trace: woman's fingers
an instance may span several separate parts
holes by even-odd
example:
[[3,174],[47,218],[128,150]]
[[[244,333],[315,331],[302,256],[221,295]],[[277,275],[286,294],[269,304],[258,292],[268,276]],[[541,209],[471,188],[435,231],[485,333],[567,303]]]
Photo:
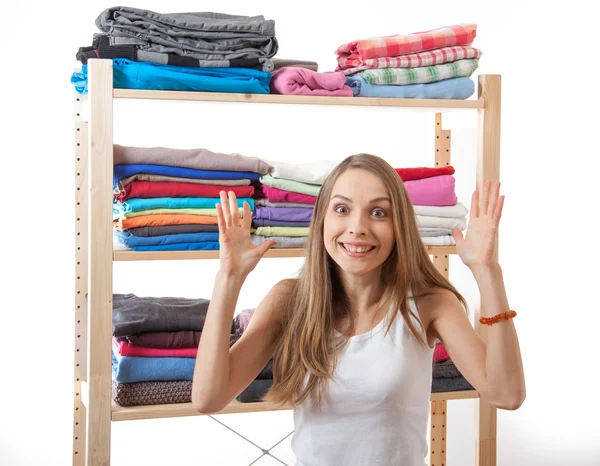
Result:
[[222,205],[219,203],[216,204],[217,220],[220,235],[226,232],[227,228],[226,222],[224,217]]
[[505,196],[503,195],[499,197],[499,200],[493,213],[493,219],[497,226],[499,224],[502,213],[502,211],[504,203]]
[[229,197],[229,208],[232,221],[232,225],[239,226],[239,209],[237,205],[237,199],[235,194],[233,191],[229,191],[228,195]]
[[485,216],[488,212],[489,193],[491,182],[490,180],[486,180],[484,183],[481,194],[480,199],[479,213],[483,216]]
[[495,182],[491,188],[491,193],[487,210],[487,214],[490,216],[493,216],[497,203],[499,195],[500,186],[500,182],[498,181],[499,182]]
[[477,188],[472,195],[470,213],[470,221],[474,220],[474,219],[478,218],[479,214],[479,192]]
[[243,204],[244,213],[243,220],[243,228],[249,230],[250,230],[251,226],[252,218],[252,214],[251,209],[249,203],[245,201]]
[[222,207],[222,212],[226,226],[231,226],[232,224],[231,213],[229,208],[229,204],[225,191],[220,191],[220,203]]

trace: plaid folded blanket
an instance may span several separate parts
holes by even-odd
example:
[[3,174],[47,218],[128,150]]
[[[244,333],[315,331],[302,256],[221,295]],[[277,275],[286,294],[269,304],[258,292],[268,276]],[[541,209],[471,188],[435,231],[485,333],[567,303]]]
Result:
[[[464,45],[471,45],[475,38],[477,25],[473,24],[463,24],[443,27],[427,31],[401,35],[396,35],[353,41],[338,47],[335,52],[340,58],[353,59],[359,58],[363,60],[380,57],[390,57],[409,54],[451,46]],[[343,68],[348,68],[341,64]]]
[[385,68],[362,71],[358,74],[369,84],[386,85],[397,85],[422,84],[460,77],[470,77],[478,67],[478,60],[474,59],[464,59],[459,61],[438,65],[413,68]]
[[341,71],[346,75],[350,75],[366,69],[391,68],[412,68],[442,64],[470,58],[479,59],[483,53],[479,49],[470,47],[457,46],[459,47],[446,47],[412,54],[393,57],[382,57],[364,60],[357,58],[350,59],[342,57],[338,57],[338,65],[335,71]]

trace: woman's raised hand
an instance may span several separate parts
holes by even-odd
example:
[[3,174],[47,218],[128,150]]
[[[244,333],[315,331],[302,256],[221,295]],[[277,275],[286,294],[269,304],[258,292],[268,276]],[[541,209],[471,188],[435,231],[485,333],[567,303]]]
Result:
[[500,195],[500,181],[493,183],[489,180],[485,180],[480,197],[479,189],[474,190],[472,198],[468,228],[465,237],[458,228],[454,228],[452,233],[456,243],[456,251],[463,262],[472,270],[477,269],[498,266],[497,259],[494,255],[498,229],[504,203],[504,195]]
[[228,197],[225,191],[220,191],[220,203],[216,205],[219,232],[220,254],[220,271],[226,275],[244,278],[251,272],[268,249],[277,243],[272,240],[268,240],[255,248],[250,239],[250,231],[252,220],[252,214],[249,203],[243,202],[243,219],[240,220],[239,210],[236,195],[229,190]]

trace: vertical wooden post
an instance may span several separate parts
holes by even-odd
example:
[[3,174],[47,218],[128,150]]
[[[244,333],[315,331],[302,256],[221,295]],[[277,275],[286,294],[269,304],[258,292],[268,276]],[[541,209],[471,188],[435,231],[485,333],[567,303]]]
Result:
[[431,440],[430,463],[431,466],[446,466],[446,435],[447,413],[447,400],[435,400],[431,402]]
[[[431,401],[431,423],[430,450],[430,466],[444,466],[446,463],[446,433],[447,417],[446,400],[439,400],[437,401]],[[450,165],[451,153],[451,130],[442,130],[442,113],[436,113],[435,118],[435,167],[441,167]],[[446,278],[449,279],[449,257],[447,254],[441,255],[433,255],[433,262],[438,271]]]
[[[476,180],[477,188],[481,190],[483,183],[487,180],[496,181],[500,180],[500,134],[501,106],[501,75],[479,75],[478,97],[485,100],[485,108],[478,111],[478,143],[476,173]],[[497,456],[497,410],[492,406],[484,398],[480,398],[478,412],[476,412],[476,466],[496,466]],[[487,342],[487,329],[479,323],[481,312],[481,302],[475,313],[475,330]],[[497,247],[495,252],[497,256]]]
[[75,306],[74,387],[73,455],[72,460],[73,466],[85,466],[86,450],[86,417],[87,409],[83,399],[83,385],[87,380],[87,327],[88,323],[86,298],[88,289],[88,148],[88,124],[83,118],[83,103],[88,97],[76,93],[74,102],[75,140],[75,245],[75,272],[76,276],[75,289]]
[[111,395],[111,348],[112,326],[112,185],[113,163],[113,87],[112,60],[91,59],[88,63],[88,79],[90,110],[89,129],[89,184],[90,188],[89,217],[89,250],[88,343],[88,376],[89,400],[87,412],[87,466],[108,466],[110,461]]

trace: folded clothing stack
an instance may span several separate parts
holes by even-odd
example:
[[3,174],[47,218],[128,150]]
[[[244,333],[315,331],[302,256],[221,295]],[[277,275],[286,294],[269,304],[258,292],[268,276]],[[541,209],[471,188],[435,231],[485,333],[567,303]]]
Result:
[[113,206],[115,234],[116,240],[127,248],[137,251],[193,250],[219,250],[216,204],[220,203],[219,194],[221,190],[234,192],[238,198],[238,207],[243,218],[243,203],[247,202],[253,212],[254,204],[253,196],[255,189],[250,182],[258,180],[261,174],[268,173],[272,167],[261,159],[235,154],[221,154],[202,149],[176,149],[160,147],[130,147],[114,145],[114,202]]
[[432,392],[433,393],[468,390],[474,390],[474,388],[464,377],[455,366],[442,343],[438,342],[435,346],[433,359]]
[[[122,406],[149,405],[190,402],[194,369],[198,347],[210,300],[169,297],[139,297],[133,294],[113,294],[112,397],[114,401]],[[230,346],[237,342],[246,328],[254,309],[248,309],[235,316],[230,331]],[[272,380],[272,364],[268,364],[256,378]],[[251,398],[254,388],[241,393],[239,397],[243,399]]]
[[244,16],[210,12],[164,14],[142,9],[120,6],[106,9],[97,18],[95,23],[101,33],[94,35],[92,46],[80,48],[75,56],[82,64],[82,71],[73,73],[71,80],[78,92],[83,94],[87,92],[87,60],[91,58],[113,59],[114,88],[254,93],[264,94],[269,93],[270,72],[274,69],[272,58],[278,50],[278,42],[275,35],[275,22],[260,16]]
[[428,31],[358,40],[342,45],[335,50],[338,64],[335,71],[340,71],[346,75],[347,81],[355,96],[364,97],[467,99],[474,93],[474,82],[469,78],[478,67],[482,52],[471,46],[475,38],[477,26],[473,24],[462,24],[438,28]]
[[466,216],[468,211],[465,206],[458,202],[455,190],[455,179],[453,175],[456,171],[452,166],[436,167],[395,168],[396,171],[402,179],[406,190],[412,202],[416,217],[420,236],[424,244],[428,246],[448,246],[455,245],[455,241],[452,235],[452,229],[457,228],[462,231],[467,228]]
[[322,160],[314,162],[301,164],[292,164],[283,162],[267,161],[273,167],[271,173],[260,176],[260,183],[257,187],[254,200],[256,207],[253,215],[251,241],[256,245],[271,239],[276,241],[276,248],[299,248],[304,246],[308,237],[309,227],[317,197],[323,182],[335,166],[335,162]]

